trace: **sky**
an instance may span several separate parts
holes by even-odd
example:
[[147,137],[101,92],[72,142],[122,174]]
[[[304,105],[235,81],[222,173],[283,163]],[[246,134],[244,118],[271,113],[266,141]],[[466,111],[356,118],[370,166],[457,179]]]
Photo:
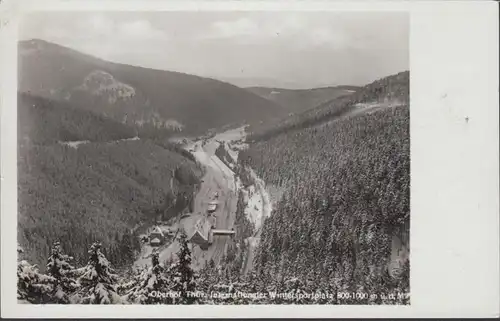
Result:
[[183,12],[36,12],[26,16],[19,29],[19,39],[24,40],[38,38],[72,48],[110,61],[166,70],[176,71],[224,80],[243,86],[267,86],[291,88],[309,88],[339,85],[365,85],[377,79],[409,69],[409,15],[402,12],[315,12],[199,11]]

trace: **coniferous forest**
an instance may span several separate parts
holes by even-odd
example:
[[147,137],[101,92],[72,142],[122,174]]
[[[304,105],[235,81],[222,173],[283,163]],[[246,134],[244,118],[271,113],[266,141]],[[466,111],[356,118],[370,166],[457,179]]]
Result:
[[[19,303],[44,304],[199,304],[359,304],[405,304],[409,302],[409,296],[403,293],[395,298],[389,298],[379,295],[376,299],[372,297],[346,298],[342,289],[329,282],[319,283],[297,277],[284,277],[271,282],[265,275],[254,272],[244,276],[236,276],[227,269],[216,269],[212,262],[200,271],[194,271],[191,266],[191,250],[186,236],[183,232],[180,236],[181,245],[174,262],[160,262],[158,252],[152,253],[150,266],[119,274],[103,253],[101,243],[95,242],[89,247],[86,264],[77,266],[73,265],[73,257],[64,253],[59,242],[54,242],[45,267],[46,273],[41,272],[39,267],[24,260],[24,250],[18,246],[17,280],[17,297]],[[389,288],[380,289],[382,293]]]
[[[317,284],[328,283],[347,291],[363,291],[373,293],[380,289],[388,289],[401,293],[409,291],[410,170],[409,99],[409,72],[379,80],[365,87],[364,91],[351,98],[356,103],[361,96],[366,101],[384,101],[397,99],[397,104],[358,114],[354,112],[312,125],[307,117],[279,134],[263,135],[240,155],[240,164],[254,168],[258,175],[269,185],[283,192],[272,213],[265,222],[256,259],[256,272],[269,275],[270,279],[293,277],[311,280]],[[334,108],[345,105],[345,98],[329,103]],[[317,112],[313,110],[309,114],[322,114],[324,106],[320,106]]]
[[[398,104],[344,117],[337,117],[313,126],[298,126],[268,137],[264,134],[240,152],[236,172],[246,188],[254,183],[247,169],[252,168],[268,187],[281,192],[274,204],[271,216],[265,219],[251,272],[243,273],[248,246],[246,239],[254,235],[255,227],[245,215],[245,197],[240,190],[235,217],[238,236],[228,247],[220,265],[210,261],[196,271],[192,266],[192,246],[184,233],[178,239],[182,245],[174,260],[160,261],[158,251],[152,253],[150,266],[142,269],[130,268],[140,249],[139,236],[129,227],[146,221],[178,215],[188,205],[182,202],[170,212],[165,211],[169,204],[175,203],[180,193],[193,194],[203,172],[193,155],[178,146],[161,140],[122,141],[118,143],[95,140],[76,148],[48,142],[22,145],[20,162],[22,243],[29,246],[22,251],[18,265],[19,299],[33,303],[202,304],[404,304],[409,302],[409,145],[409,104]],[[231,157],[222,144],[214,153],[227,166],[232,166]],[[376,297],[345,298],[342,293],[376,293]],[[276,296],[272,293],[292,293],[294,299]],[[400,297],[388,299],[383,293],[397,293]],[[76,207],[81,215],[64,214]],[[173,191],[167,188],[166,181],[175,182]],[[268,294],[260,298],[257,293]]]
[[[19,102],[18,151],[19,229],[19,240],[34,263],[42,265],[54,241],[60,241],[65,250],[73,254],[77,263],[85,263],[88,246],[99,240],[102,244],[101,249],[113,263],[121,267],[131,264],[140,248],[138,236],[134,229],[157,219],[167,219],[183,210],[193,197],[196,185],[203,171],[192,157],[187,158],[177,151],[181,149],[175,145],[157,139],[127,140],[133,132],[130,128],[86,111],[74,110],[62,104],[34,96],[21,95]],[[58,143],[71,137],[86,143],[73,147]],[[50,121],[54,119],[49,126],[39,119]]]
[[[342,86],[306,91],[307,95],[290,91],[286,97],[276,98],[277,88],[259,88],[260,97],[247,90],[207,78],[109,63],[45,42],[34,41],[21,44],[25,76],[18,97],[18,228],[17,295],[19,302],[40,304],[409,304],[410,246],[410,134],[409,71],[381,78],[365,86]],[[38,77],[37,68],[57,68],[61,62],[73,62],[77,68],[68,68],[53,77]],[[203,218],[214,218],[209,232],[203,232]],[[193,237],[195,229],[206,243],[200,245]],[[298,95],[302,98],[288,108],[286,103]],[[242,128],[243,135],[231,136]],[[249,106],[258,105],[253,112]]]

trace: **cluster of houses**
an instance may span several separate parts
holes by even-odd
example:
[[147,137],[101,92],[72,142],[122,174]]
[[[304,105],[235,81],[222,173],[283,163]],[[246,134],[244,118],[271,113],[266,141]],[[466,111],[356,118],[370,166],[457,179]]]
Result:
[[[198,221],[194,229],[194,233],[190,236],[189,241],[194,244],[198,245],[205,250],[212,244],[214,236],[233,236],[235,233],[234,229],[228,230],[216,229],[216,217],[214,213],[216,212],[218,205],[218,201],[219,193],[215,191],[213,200],[208,203],[207,211],[207,215]],[[147,242],[152,246],[157,247],[163,245],[169,239],[175,238],[177,232],[170,229],[163,229],[156,225],[149,233],[149,234],[142,237],[143,242]]]

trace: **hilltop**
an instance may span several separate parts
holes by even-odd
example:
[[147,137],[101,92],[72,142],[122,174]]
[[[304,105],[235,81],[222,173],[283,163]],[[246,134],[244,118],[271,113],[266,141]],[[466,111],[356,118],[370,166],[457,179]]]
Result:
[[333,99],[317,106],[278,121],[270,120],[260,124],[249,126],[252,133],[248,140],[258,140],[265,139],[276,136],[277,134],[308,127],[327,122],[357,110],[359,106],[369,104],[388,104],[409,105],[409,71],[405,71],[397,74],[381,78],[361,88],[351,95],[343,96]]
[[211,129],[244,123],[258,123],[263,119],[275,118],[283,114],[282,108],[272,102],[233,85],[216,80],[175,72],[151,69],[110,62],[52,43],[37,39],[19,42],[19,90],[43,97],[65,101],[78,108],[95,112],[132,126],[138,129],[142,135],[158,135],[159,130],[168,133],[181,132],[185,135],[202,134]]
[[280,105],[290,113],[299,113],[336,98],[353,94],[360,87],[350,86],[339,86],[335,87],[329,87],[306,89],[298,89],[296,90],[280,88],[256,87],[250,87],[246,89],[262,97],[272,101]]

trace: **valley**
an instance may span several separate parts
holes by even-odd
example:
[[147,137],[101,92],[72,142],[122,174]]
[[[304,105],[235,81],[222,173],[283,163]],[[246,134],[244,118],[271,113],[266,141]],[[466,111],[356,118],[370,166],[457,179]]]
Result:
[[[150,298],[130,296],[132,291],[143,291],[144,278],[160,279],[166,275],[172,279],[160,287],[179,287],[177,275],[182,274],[203,291],[237,288],[247,291],[289,290],[295,287],[307,291],[331,291],[407,292],[409,287],[409,113],[409,71],[384,77],[362,87],[344,86],[299,90],[257,87],[245,89],[197,76],[110,63],[50,43],[36,41],[21,43],[21,73],[18,97],[18,132],[19,242],[28,261],[41,267],[40,273],[47,273],[45,262],[52,252],[54,242],[61,242],[60,249],[73,256],[77,270],[93,268],[89,260],[89,250],[99,248],[100,253],[117,272],[116,284],[107,284],[117,301],[149,302]],[[62,66],[64,70],[44,79],[35,76],[44,73]]]
[[[247,203],[245,209],[245,213],[256,228],[254,235],[246,239],[249,245],[249,249],[246,253],[245,266],[243,271],[244,275],[251,269],[254,255],[260,234],[263,219],[271,214],[271,205],[263,182],[254,176],[255,183],[250,191],[252,195],[248,198],[248,192],[242,185],[237,174],[215,155],[215,150],[222,144],[233,158],[228,165],[236,166],[239,151],[237,142],[245,138],[245,131],[243,127],[220,133],[211,138],[194,141],[186,140],[183,148],[193,154],[198,162],[204,166],[205,173],[201,181],[200,188],[194,200],[193,211],[179,216],[171,220],[171,224],[165,225],[159,224],[159,228],[173,231],[184,230],[189,238],[198,230],[206,234],[211,226],[219,230],[230,230],[235,228],[235,219],[236,207],[240,191],[245,191],[247,195]],[[220,236],[216,235],[207,249],[192,243],[193,268],[197,270],[202,268],[212,260],[218,266],[222,264],[221,259],[226,253],[228,244],[235,241],[229,236]],[[159,261],[175,260],[175,253],[179,252],[180,244],[175,238],[159,248]],[[143,267],[151,264],[151,254],[154,247],[144,242],[138,260],[133,264],[137,267]],[[213,213],[206,212],[210,201],[217,201],[217,207]],[[182,137],[176,141],[183,141]]]

